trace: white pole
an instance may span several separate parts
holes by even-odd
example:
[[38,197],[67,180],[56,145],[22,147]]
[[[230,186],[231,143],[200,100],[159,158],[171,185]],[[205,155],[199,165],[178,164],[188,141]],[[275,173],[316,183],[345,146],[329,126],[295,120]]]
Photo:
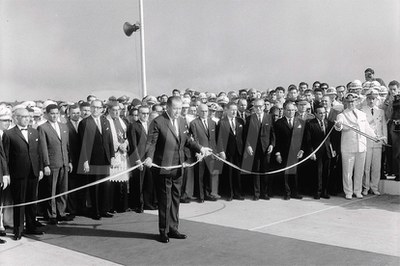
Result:
[[145,48],[144,29],[144,21],[143,4],[143,0],[139,0],[140,18],[140,35],[141,55],[141,60],[142,84],[142,97],[148,96],[147,95],[147,91],[146,74],[145,55]]

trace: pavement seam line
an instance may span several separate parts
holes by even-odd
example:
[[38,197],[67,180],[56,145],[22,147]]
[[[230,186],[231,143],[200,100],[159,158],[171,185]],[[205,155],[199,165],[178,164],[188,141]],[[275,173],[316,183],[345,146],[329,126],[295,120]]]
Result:
[[336,208],[341,207],[355,203],[371,199],[377,197],[377,195],[373,195],[373,196],[366,198],[355,200],[341,204],[341,205],[334,206],[316,211],[289,218],[274,222],[264,225],[248,229],[246,230],[253,231],[254,231],[268,227],[278,224],[294,220],[308,216],[322,212]]

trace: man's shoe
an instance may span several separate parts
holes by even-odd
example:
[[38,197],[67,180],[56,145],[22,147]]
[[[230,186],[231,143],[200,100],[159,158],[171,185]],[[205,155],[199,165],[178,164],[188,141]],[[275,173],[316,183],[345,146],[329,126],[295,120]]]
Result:
[[45,225],[40,222],[36,220],[34,222],[35,227],[42,227]]
[[91,218],[94,220],[101,220],[101,216],[97,214],[95,216],[94,214]]
[[58,218],[58,221],[72,221],[74,218],[73,217],[69,215],[64,215],[66,216],[62,216]]
[[143,208],[136,208],[135,207],[134,212],[139,213],[143,213],[144,212]]
[[300,199],[299,200],[303,198],[301,195],[297,194],[293,196],[292,197],[292,198],[296,199]]
[[226,197],[226,201],[232,201],[232,197],[228,197],[227,199]]
[[3,230],[0,231],[0,236],[6,236],[6,232]]
[[50,225],[57,225],[58,223],[57,219],[55,218],[49,218],[48,223]]
[[26,230],[24,233],[28,235],[43,235],[44,233],[45,232],[35,229],[31,229],[33,230]]
[[368,194],[368,190],[364,189],[362,192],[362,195],[367,196]]
[[16,235],[15,233],[13,239],[16,241],[20,240],[22,236],[22,234],[21,233],[17,233]]
[[330,198],[329,194],[322,194],[321,197],[325,199],[330,199]]
[[258,201],[259,200],[259,196],[253,196],[252,200],[254,201]]
[[373,191],[371,192],[375,195],[380,195],[382,194],[378,191]]
[[198,198],[197,201],[199,203],[204,203],[204,199]]
[[285,195],[287,196],[284,196],[284,200],[290,200],[290,196],[289,195]]
[[233,196],[233,199],[237,200],[241,200],[242,201],[246,199],[242,196]]
[[173,232],[169,232],[168,235],[169,238],[180,239],[185,239],[188,237],[184,234],[182,234],[177,231]]
[[210,201],[217,201],[217,198],[212,196],[205,196],[205,200]]
[[180,203],[186,204],[191,202],[190,201],[188,198],[181,198],[180,201]]
[[3,244],[7,242],[6,240],[0,239],[0,244]]
[[345,197],[347,200],[351,200],[352,199],[352,195],[345,195]]
[[169,237],[168,236],[164,234],[160,234],[159,242],[160,241],[162,243],[169,243]]
[[314,197],[314,199],[319,200],[321,198],[320,194],[316,194]]
[[361,199],[363,198],[363,195],[361,194],[356,194],[356,198]]
[[266,200],[270,200],[270,197],[268,195],[264,195],[260,197],[261,199]]
[[112,218],[114,215],[108,212],[104,213],[103,213],[99,216],[107,218]]

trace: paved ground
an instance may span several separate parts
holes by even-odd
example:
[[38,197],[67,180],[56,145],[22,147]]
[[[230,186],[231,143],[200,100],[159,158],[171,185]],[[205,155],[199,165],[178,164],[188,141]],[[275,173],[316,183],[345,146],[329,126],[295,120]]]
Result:
[[379,265],[400,265],[400,196],[383,196],[369,196],[361,200],[348,201],[339,197],[319,201],[309,198],[285,201],[280,198],[274,198],[269,201],[223,201],[185,204],[181,204],[181,231],[189,235],[188,240],[177,240],[165,245],[157,242],[157,219],[156,212],[150,211],[145,214],[127,213],[117,215],[113,218],[96,221],[83,217],[78,217],[72,222],[65,223],[56,227],[46,226],[46,235],[33,239],[24,238],[20,241],[14,241],[10,238],[6,238],[8,242],[0,247],[0,265],[114,265],[118,264],[141,265],[245,265]]

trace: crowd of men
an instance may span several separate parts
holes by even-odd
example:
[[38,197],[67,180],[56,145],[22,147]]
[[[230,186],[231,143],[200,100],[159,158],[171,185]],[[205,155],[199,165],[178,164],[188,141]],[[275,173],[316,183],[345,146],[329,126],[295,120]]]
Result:
[[[365,70],[365,81],[354,80],[346,85],[332,86],[316,81],[310,86],[304,82],[270,90],[244,89],[217,94],[174,89],[171,96],[164,94],[158,97],[147,96],[140,100],[122,96],[101,100],[92,95],[76,103],[50,101],[27,101],[13,106],[5,103],[0,105],[0,179],[2,188],[0,192],[2,206],[52,198],[41,203],[2,209],[0,213],[0,236],[6,235],[5,227],[12,227],[15,241],[25,234],[42,234],[39,216],[49,225],[55,225],[61,221],[72,221],[76,215],[86,215],[93,219],[112,218],[115,212],[154,210],[159,209],[159,216],[171,211],[170,223],[160,225],[161,242],[169,242],[168,237],[186,238],[176,230],[179,203],[225,200],[268,200],[274,196],[281,196],[285,200],[302,199],[302,195],[310,195],[316,200],[343,192],[346,199],[361,198],[369,193],[379,195],[378,183],[381,178],[394,178],[399,182],[400,166],[400,83],[394,79],[386,86],[382,79],[374,77],[374,70],[369,68]],[[123,176],[59,197],[54,196],[104,178],[137,165],[135,170]],[[195,163],[195,166],[176,170],[154,167],[153,163],[162,167]],[[168,182],[160,177],[175,176]],[[173,136],[180,145],[171,144]]]

